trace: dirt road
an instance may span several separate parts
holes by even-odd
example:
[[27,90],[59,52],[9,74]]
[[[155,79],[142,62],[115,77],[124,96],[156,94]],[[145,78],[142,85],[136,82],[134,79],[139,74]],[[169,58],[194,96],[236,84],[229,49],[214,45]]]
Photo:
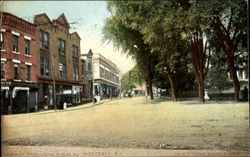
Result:
[[134,148],[176,150],[183,150],[187,149],[198,150],[235,150],[250,151],[250,134],[248,122],[248,103],[222,102],[209,102],[205,104],[201,104],[195,101],[183,101],[175,103],[161,99],[152,101],[144,98],[131,98],[111,101],[95,106],[88,104],[68,109],[65,111],[48,111],[28,114],[8,115],[2,116],[3,136],[3,144],[14,146],[64,146],[99,148]]

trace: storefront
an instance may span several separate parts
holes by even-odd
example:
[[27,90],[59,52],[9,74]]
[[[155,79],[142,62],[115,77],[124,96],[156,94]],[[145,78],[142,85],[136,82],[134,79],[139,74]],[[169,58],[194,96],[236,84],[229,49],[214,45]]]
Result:
[[2,114],[13,114],[24,113],[33,112],[37,110],[37,97],[38,87],[36,83],[19,82],[15,82],[5,81],[6,82],[1,82],[1,101],[2,107],[1,105],[2,110]]
[[110,83],[104,82],[99,82],[95,83],[95,95],[99,95],[101,99],[114,98],[118,97],[120,92],[120,91],[119,87]]
[[[39,99],[39,109],[53,109],[56,107],[56,109],[60,109],[64,108],[62,107],[65,102],[67,106],[76,105],[74,104],[79,104],[82,102],[81,99],[81,93],[83,86],[83,84],[75,83],[69,81],[57,80],[55,81],[55,85],[53,84],[53,80],[45,79],[40,79],[39,87],[39,91],[38,95]],[[54,86],[55,88],[56,96],[55,98],[54,92]]]

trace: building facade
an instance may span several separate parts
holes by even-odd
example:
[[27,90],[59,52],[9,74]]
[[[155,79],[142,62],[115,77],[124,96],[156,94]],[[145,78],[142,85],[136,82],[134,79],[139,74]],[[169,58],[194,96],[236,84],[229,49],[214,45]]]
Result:
[[86,101],[91,101],[93,98],[93,76],[92,59],[93,53],[91,49],[90,49],[88,53],[87,54],[83,54],[81,55],[81,59],[83,64],[82,69],[82,76],[84,85],[83,92],[83,100]]
[[3,114],[18,113],[25,113],[35,111],[37,108],[37,98],[38,88],[37,79],[36,75],[38,70],[37,57],[37,44],[36,27],[35,25],[9,13],[1,12],[2,18],[0,45],[1,53],[1,107]]
[[81,72],[82,72],[81,66],[80,55],[80,38],[77,32],[71,33],[69,32],[70,26],[64,14],[61,14],[58,18],[54,20],[50,20],[46,14],[40,14],[35,16],[34,21],[37,27],[36,32],[38,39],[37,45],[38,47],[38,74],[39,90],[38,94],[39,108],[53,108],[61,105],[66,102],[69,105],[79,103],[81,103],[81,92],[83,87],[82,78],[79,76],[82,76]]
[[94,89],[94,93],[95,95],[99,95],[101,99],[110,98],[114,98],[119,96],[120,92],[121,83],[120,82],[120,72],[116,65],[106,58],[100,54],[94,54],[93,57],[93,65]]
[[[249,79],[249,68],[248,70],[249,66],[248,57],[248,52],[246,51],[244,52],[235,52],[235,56],[238,56],[236,57],[237,59],[236,70],[236,74],[239,80],[240,81],[242,82],[250,80]],[[230,77],[230,72],[228,72],[228,79],[231,80],[232,80],[231,75]]]

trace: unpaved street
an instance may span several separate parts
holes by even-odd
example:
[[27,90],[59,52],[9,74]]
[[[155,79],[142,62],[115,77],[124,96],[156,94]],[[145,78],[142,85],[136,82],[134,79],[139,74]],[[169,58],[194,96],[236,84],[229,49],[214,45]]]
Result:
[[248,122],[248,103],[222,102],[208,102],[205,104],[201,104],[196,101],[182,101],[175,103],[160,99],[153,101],[140,97],[138,98],[129,98],[111,101],[98,105],[87,104],[72,108],[70,108],[65,111],[49,111],[26,114],[12,115],[6,115],[2,117],[3,135],[3,144],[8,145],[41,146],[70,146],[100,148],[138,148],[161,149],[194,149],[239,150],[250,151],[250,134]]

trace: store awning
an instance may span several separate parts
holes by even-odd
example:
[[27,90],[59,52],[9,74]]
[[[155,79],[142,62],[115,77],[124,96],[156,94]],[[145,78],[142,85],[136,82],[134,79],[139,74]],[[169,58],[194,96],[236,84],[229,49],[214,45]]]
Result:
[[[75,94],[80,93],[80,86],[72,86],[72,90],[65,90],[64,89],[63,94],[67,95],[66,94]],[[72,92],[73,90],[73,93]]]
[[[64,89],[63,94],[67,95],[68,94],[72,94],[72,90],[65,90]],[[73,90],[73,94],[77,94],[76,90]]]
[[1,91],[5,91],[5,97],[8,98],[9,88],[10,87],[1,87]]
[[64,89],[63,94],[67,95],[68,94],[72,94],[72,90],[65,90]]
[[9,87],[1,87],[1,91],[8,90],[9,90]]
[[27,95],[29,95],[29,92],[30,88],[28,87],[14,87],[13,89],[12,98],[15,98],[17,91],[22,90],[23,90],[27,91]]

